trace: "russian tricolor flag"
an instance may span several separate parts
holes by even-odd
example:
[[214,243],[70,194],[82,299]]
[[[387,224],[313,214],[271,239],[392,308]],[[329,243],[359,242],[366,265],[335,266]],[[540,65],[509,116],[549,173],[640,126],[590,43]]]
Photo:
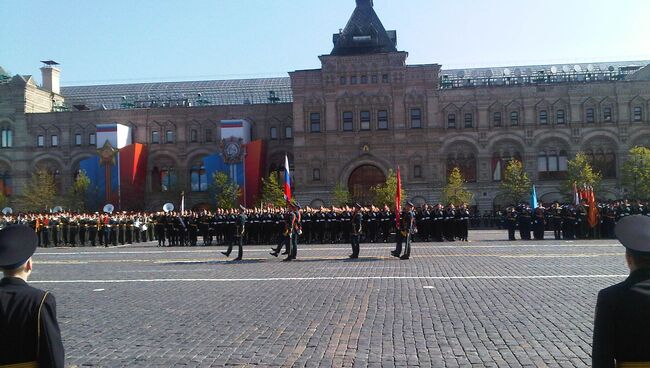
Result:
[[285,162],[284,183],[284,195],[286,202],[290,202],[292,198],[291,191],[291,183],[290,172],[289,163],[287,155],[285,155]]

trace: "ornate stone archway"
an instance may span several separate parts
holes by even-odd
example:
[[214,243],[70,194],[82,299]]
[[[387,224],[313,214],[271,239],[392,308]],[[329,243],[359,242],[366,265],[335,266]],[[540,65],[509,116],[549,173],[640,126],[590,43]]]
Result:
[[353,170],[348,180],[348,188],[353,201],[365,204],[371,204],[374,196],[371,189],[374,186],[385,183],[386,177],[383,171],[375,165],[368,164],[364,164]]

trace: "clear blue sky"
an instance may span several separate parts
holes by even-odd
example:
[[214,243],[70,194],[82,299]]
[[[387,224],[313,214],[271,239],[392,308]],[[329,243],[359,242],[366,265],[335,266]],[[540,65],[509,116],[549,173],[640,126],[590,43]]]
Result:
[[[105,84],[136,82],[242,78],[286,75],[289,70],[319,68],[318,55],[330,53],[332,34],[344,27],[355,6],[354,0],[104,0],[3,0],[0,4],[0,65],[13,74],[34,74],[40,81],[39,60],[52,59],[62,63],[62,85]],[[446,68],[650,59],[650,0],[493,0],[375,0],[375,8],[386,28],[398,30],[398,49],[410,52],[408,64],[439,63]]]

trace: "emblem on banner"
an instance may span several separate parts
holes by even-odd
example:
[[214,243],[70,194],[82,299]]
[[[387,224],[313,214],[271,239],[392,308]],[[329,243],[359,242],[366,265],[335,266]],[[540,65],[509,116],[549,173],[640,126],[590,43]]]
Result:
[[226,164],[238,164],[242,162],[245,154],[245,152],[243,144],[243,140],[240,138],[230,137],[232,138],[223,139],[221,143],[221,153]]

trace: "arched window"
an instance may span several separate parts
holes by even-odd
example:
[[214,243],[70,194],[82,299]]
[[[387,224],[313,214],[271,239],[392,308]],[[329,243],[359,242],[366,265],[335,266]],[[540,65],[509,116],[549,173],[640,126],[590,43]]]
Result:
[[563,150],[550,149],[545,151],[541,151],[538,156],[538,171],[540,180],[557,180],[566,178],[567,174],[567,152]]
[[602,138],[600,139],[596,139],[590,142],[588,147],[584,151],[588,158],[594,170],[601,173],[602,177],[605,179],[615,179],[617,174],[616,152],[614,144],[607,140]]
[[191,190],[194,192],[206,192],[208,189],[207,175],[205,167],[202,165],[194,165],[190,170],[190,174]]
[[454,168],[458,167],[462,175],[466,182],[476,182],[477,178],[477,163],[475,154],[467,147],[457,151],[449,153],[447,157],[446,170],[447,178],[450,175]]
[[494,153],[492,157],[492,177],[493,181],[501,181],[503,178],[503,174],[509,162],[513,160],[523,162],[521,154],[513,148],[508,149]]

